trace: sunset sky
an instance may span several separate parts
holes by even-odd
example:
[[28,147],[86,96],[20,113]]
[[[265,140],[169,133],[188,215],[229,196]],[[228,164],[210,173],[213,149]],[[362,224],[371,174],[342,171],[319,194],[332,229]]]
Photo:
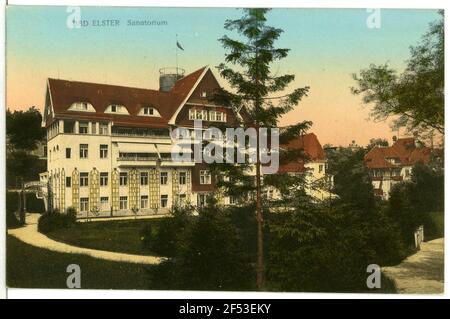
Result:
[[[239,18],[242,13],[238,9],[153,8],[81,7],[81,19],[88,21],[89,25],[78,28],[68,28],[66,22],[69,15],[64,7],[29,7],[11,6],[7,8],[6,27],[7,107],[11,109],[26,109],[32,105],[43,109],[46,81],[47,77],[157,89],[159,68],[176,65],[175,50],[176,34],[185,50],[178,53],[178,65],[189,73],[207,64],[212,68],[222,85],[227,85],[217,74],[214,67],[224,60],[224,51],[217,39],[226,34],[235,35],[223,29],[225,20]],[[409,46],[417,43],[426,31],[429,23],[439,18],[436,10],[381,10],[381,28],[367,28],[366,19],[371,14],[364,9],[275,9],[268,14],[268,24],[285,30],[276,46],[292,49],[289,56],[280,62],[273,65],[273,71],[278,74],[293,73],[297,77],[291,88],[307,85],[311,87],[310,95],[302,101],[296,109],[283,118],[280,124],[285,125],[304,120],[311,120],[314,124],[311,131],[317,135],[322,144],[347,145],[353,140],[362,145],[367,144],[370,138],[379,137],[390,139],[394,133],[390,129],[389,122],[375,123],[368,119],[369,108],[362,105],[360,97],[351,95],[350,88],[354,83],[350,75],[371,64],[387,63],[401,71],[409,54]],[[119,26],[95,26],[94,20],[119,19]],[[146,20],[159,22],[159,25],[129,26],[127,20]]]

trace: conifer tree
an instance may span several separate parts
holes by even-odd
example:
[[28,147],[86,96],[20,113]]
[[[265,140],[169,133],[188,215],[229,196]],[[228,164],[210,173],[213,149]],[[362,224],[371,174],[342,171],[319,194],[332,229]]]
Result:
[[[266,15],[270,9],[254,8],[244,10],[243,16],[236,20],[226,20],[224,29],[238,33],[235,40],[226,35],[219,39],[226,52],[225,62],[218,66],[219,73],[229,84],[232,90],[219,89],[212,99],[217,104],[234,109],[241,121],[240,125],[245,129],[251,127],[256,129],[256,163],[232,164],[224,163],[211,165],[212,172],[229,178],[218,178],[217,186],[225,190],[226,195],[244,198],[249,195],[255,196],[256,201],[255,205],[257,225],[257,252],[256,281],[258,289],[264,289],[264,258],[263,227],[262,186],[260,135],[260,128],[276,128],[280,117],[292,110],[309,91],[309,87],[296,88],[286,93],[289,85],[296,77],[292,74],[280,75],[274,74],[271,70],[273,63],[286,57],[290,49],[285,48],[277,48],[273,45],[283,32],[281,29],[266,25]],[[280,143],[285,143],[301,134],[310,127],[311,122],[304,121],[284,128],[280,135]],[[249,174],[249,170],[252,166],[256,172],[256,182]],[[289,156],[280,153],[281,157],[289,158]]]

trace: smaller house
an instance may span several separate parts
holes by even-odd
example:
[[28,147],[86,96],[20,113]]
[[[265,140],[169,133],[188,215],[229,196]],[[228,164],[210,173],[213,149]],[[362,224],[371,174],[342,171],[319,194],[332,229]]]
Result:
[[[304,156],[288,163],[281,164],[278,171],[281,174],[285,173],[290,174],[305,174],[306,189],[306,193],[317,200],[323,200],[335,196],[328,191],[332,188],[333,178],[327,174],[327,158],[322,146],[314,133],[309,133],[300,136],[290,141],[286,144],[280,144],[280,150],[300,150],[303,152]],[[268,199],[275,199],[279,198],[279,194],[270,189],[269,189]]]
[[425,146],[413,138],[399,138],[393,137],[393,145],[387,147],[379,146],[373,147],[365,156],[365,163],[370,172],[375,194],[385,199],[389,199],[389,193],[394,184],[399,182],[411,179],[411,175],[412,167],[418,163],[428,164],[431,160],[432,156],[432,149]]

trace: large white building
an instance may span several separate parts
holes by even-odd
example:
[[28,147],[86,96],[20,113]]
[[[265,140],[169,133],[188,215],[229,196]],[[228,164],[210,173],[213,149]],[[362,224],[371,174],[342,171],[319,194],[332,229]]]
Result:
[[[41,181],[47,185],[48,208],[63,211],[70,207],[77,209],[78,217],[95,216],[116,216],[136,213],[141,214],[166,213],[175,204],[191,203],[199,206],[204,205],[208,194],[214,191],[214,181],[205,163],[174,161],[171,156],[172,142],[171,131],[179,127],[194,130],[194,120],[201,120],[204,128],[220,123],[236,127],[238,115],[231,109],[212,103],[208,98],[220,86],[208,66],[185,76],[180,69],[172,70],[162,69],[160,76],[160,89],[156,90],[54,79],[48,79],[43,124],[47,129],[47,172],[40,174]],[[322,151],[309,165],[316,166],[317,174],[325,174],[325,158]],[[221,198],[224,204],[230,203],[233,199]],[[315,137],[314,148],[318,142]]]

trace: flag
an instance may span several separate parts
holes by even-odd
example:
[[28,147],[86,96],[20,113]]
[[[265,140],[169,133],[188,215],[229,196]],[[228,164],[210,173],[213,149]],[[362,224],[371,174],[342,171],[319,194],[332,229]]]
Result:
[[178,48],[184,51],[184,49],[178,41],[177,40],[176,44]]

